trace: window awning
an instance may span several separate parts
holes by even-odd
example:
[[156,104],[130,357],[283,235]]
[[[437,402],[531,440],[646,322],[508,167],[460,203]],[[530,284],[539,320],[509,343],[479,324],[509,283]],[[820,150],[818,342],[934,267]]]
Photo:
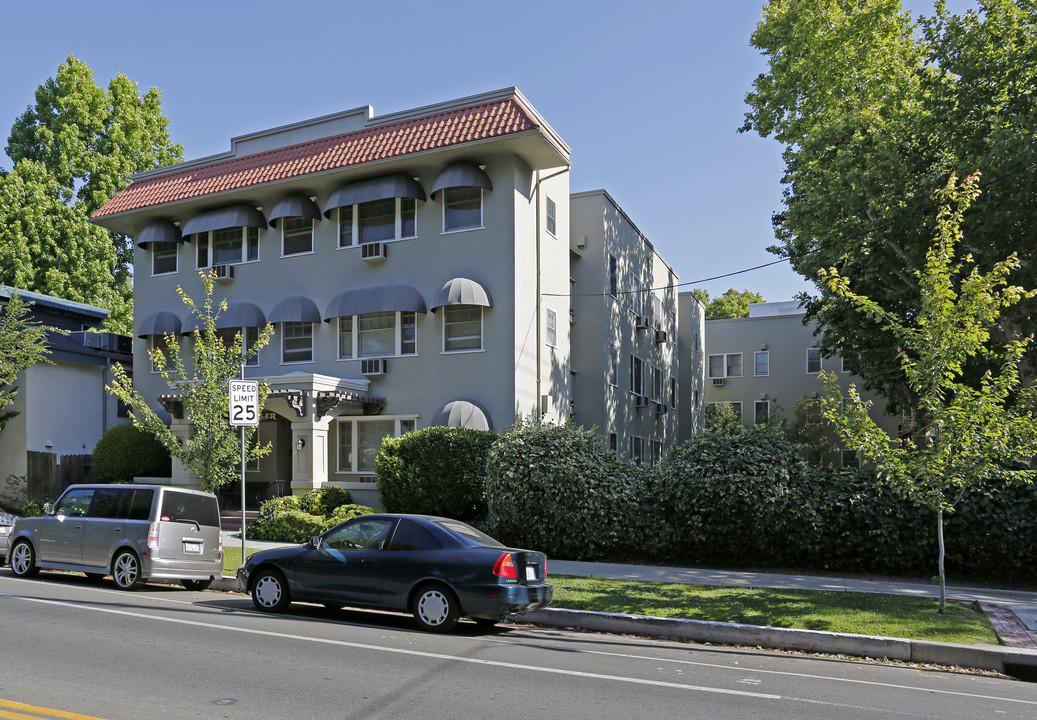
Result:
[[182,323],[180,318],[175,314],[169,311],[156,311],[147,316],[142,322],[137,331],[137,337],[142,338],[146,338],[150,336],[167,335],[178,335],[182,334]]
[[288,217],[299,217],[308,218],[320,221],[322,216],[319,208],[308,196],[295,194],[284,197],[276,203],[269,215],[269,222],[272,227],[276,227],[276,221],[281,218]]
[[267,320],[262,310],[253,303],[245,302],[230,303],[228,308],[216,318],[215,325],[217,329],[224,329],[248,327],[260,328],[267,326]]
[[479,166],[469,162],[458,162],[447,166],[437,176],[429,194],[433,199],[437,192],[443,189],[461,187],[477,187],[492,191],[492,184],[488,176]]
[[263,229],[267,228],[268,224],[262,213],[254,207],[241,204],[216,209],[203,212],[193,217],[183,225],[182,234],[186,236],[198,233],[234,227],[253,227]]
[[480,406],[473,402],[465,400],[456,400],[447,403],[437,412],[432,421],[433,425],[456,427],[463,427],[476,430],[492,430],[491,424],[485,411]]
[[315,303],[309,298],[302,296],[293,296],[281,300],[272,310],[268,319],[270,323],[297,322],[319,323],[321,319],[320,313]]
[[454,278],[445,283],[437,294],[430,308],[434,311],[438,308],[448,305],[477,305],[485,307],[493,307],[492,301],[488,293],[482,285],[475,281],[467,278]]
[[324,206],[324,215],[329,218],[331,213],[336,208],[349,206],[354,204],[394,198],[408,198],[425,201],[426,195],[421,185],[412,178],[401,173],[350,183],[339,188],[331,194]]
[[158,242],[184,242],[180,229],[170,221],[161,220],[152,223],[145,227],[139,234],[137,238],[137,246],[144,249],[148,244]]
[[335,318],[379,312],[396,311],[427,312],[424,299],[416,289],[407,285],[398,284],[348,290],[340,293],[329,303],[324,320],[328,322]]

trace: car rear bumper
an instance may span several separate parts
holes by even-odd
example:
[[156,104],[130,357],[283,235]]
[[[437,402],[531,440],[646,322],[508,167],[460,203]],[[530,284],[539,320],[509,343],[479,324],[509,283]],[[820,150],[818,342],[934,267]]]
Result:
[[150,557],[142,561],[142,574],[147,578],[184,580],[185,579],[195,580],[216,579],[222,577],[223,569],[222,557],[218,560],[212,561],[202,560],[196,561],[172,560]]
[[512,584],[487,584],[470,588],[467,592],[461,593],[459,599],[465,612],[471,614],[493,616],[520,613],[547,607],[553,599],[553,587],[549,584],[524,585]]

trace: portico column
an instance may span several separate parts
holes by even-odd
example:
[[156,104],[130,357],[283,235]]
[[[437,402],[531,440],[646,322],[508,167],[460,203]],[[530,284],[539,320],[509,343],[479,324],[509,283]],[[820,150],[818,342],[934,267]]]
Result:
[[[201,489],[201,479],[191,473],[185,465],[177,457],[172,457],[170,485]],[[192,424],[185,419],[172,418],[170,429],[182,447],[187,443],[192,433]]]
[[292,449],[292,494],[301,494],[320,487],[329,480],[329,432],[331,417],[320,421],[305,420],[291,423]]

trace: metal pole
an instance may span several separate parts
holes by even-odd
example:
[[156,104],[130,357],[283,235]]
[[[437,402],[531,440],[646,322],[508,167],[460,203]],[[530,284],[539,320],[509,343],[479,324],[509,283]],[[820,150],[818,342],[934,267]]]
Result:
[[[241,543],[242,547],[241,558],[241,563],[243,567],[246,559],[246,492],[245,469],[246,458],[245,457],[245,429],[242,425],[240,429],[241,447]],[[245,380],[245,365],[242,361],[241,370],[241,379]]]

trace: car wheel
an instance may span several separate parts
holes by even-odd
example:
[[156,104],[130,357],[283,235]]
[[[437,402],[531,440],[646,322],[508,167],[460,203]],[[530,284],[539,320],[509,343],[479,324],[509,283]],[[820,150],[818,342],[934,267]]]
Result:
[[287,609],[291,601],[287,583],[282,573],[275,569],[261,570],[257,575],[253,584],[251,594],[254,604],[259,610],[273,612],[282,612]]
[[118,588],[129,591],[136,589],[144,583],[141,575],[140,560],[134,552],[126,550],[118,554],[112,564],[112,576]]
[[203,591],[209,588],[212,583],[212,578],[204,580],[199,580],[183,579],[181,582],[187,590],[198,591]]
[[33,577],[38,574],[39,569],[36,565],[35,552],[31,545],[28,541],[19,541],[13,548],[10,553],[10,560],[12,571],[16,576],[26,578]]
[[444,586],[436,584],[422,586],[414,596],[412,603],[412,612],[416,622],[420,629],[434,632],[446,632],[452,629],[457,623],[460,613],[459,603],[451,591]]

